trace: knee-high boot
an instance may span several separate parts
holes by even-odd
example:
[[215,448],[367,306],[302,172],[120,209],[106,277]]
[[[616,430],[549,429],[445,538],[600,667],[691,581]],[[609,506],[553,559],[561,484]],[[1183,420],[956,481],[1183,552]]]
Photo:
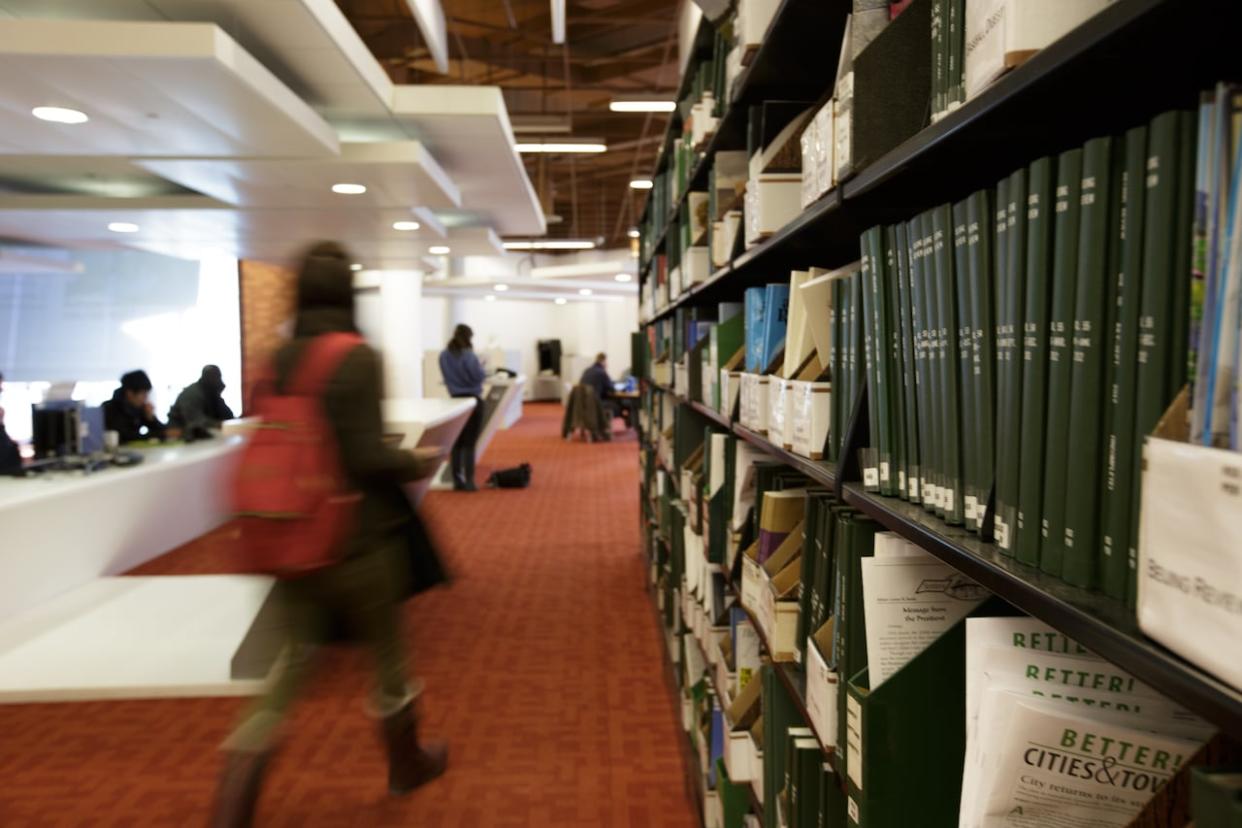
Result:
[[413,700],[395,712],[382,719],[381,728],[389,760],[389,791],[395,795],[406,794],[442,775],[447,767],[447,747],[442,744],[423,745],[419,743],[417,721]]

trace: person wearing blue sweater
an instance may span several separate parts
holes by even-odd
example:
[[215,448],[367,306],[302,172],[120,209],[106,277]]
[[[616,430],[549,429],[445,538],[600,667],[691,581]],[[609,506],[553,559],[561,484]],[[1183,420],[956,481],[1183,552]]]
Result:
[[472,329],[463,323],[455,327],[453,336],[439,357],[441,373],[450,395],[456,398],[472,398],[476,400],[475,408],[452,449],[451,462],[455,490],[472,492],[477,490],[474,480],[475,450],[482,419],[482,385],[485,375],[482,365],[472,349]]

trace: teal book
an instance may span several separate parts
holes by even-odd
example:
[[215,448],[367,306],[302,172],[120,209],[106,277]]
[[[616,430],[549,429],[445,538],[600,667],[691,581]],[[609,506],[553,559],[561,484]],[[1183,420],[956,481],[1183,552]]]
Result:
[[998,390],[995,495],[995,512],[996,542],[1003,555],[1014,555],[1016,547],[1017,505],[1019,484],[1022,382],[1019,335],[1022,326],[1026,253],[1026,169],[1019,169],[1009,177],[1007,187],[1004,269],[998,273],[997,314],[997,364]]
[[877,265],[873,253],[872,237],[881,231],[878,226],[865,231],[860,239],[860,277],[862,282],[861,303],[865,376],[868,390],[868,416],[869,446],[864,450],[860,464],[862,471],[864,487],[868,491],[879,492],[881,488],[880,473],[880,460],[883,450],[884,432],[880,422],[886,415],[882,393],[878,354],[880,344],[878,327],[877,294]]
[[890,281],[887,255],[885,249],[883,228],[876,227],[869,236],[870,256],[873,270],[874,305],[876,345],[874,352],[876,363],[875,373],[878,379],[876,398],[880,407],[880,419],[881,439],[879,445],[880,492],[885,496],[897,495],[896,454],[895,449],[896,441],[894,427],[896,420],[894,411],[892,341],[893,328],[891,322],[889,293]]
[[941,431],[944,443],[943,458],[943,471],[944,491],[941,499],[944,519],[951,525],[962,525],[963,519],[961,432],[959,390],[957,327],[956,282],[953,261],[953,228],[952,207],[946,204],[933,209],[933,224],[935,236],[936,297],[938,321],[937,343],[938,347]]
[[830,369],[830,379],[832,383],[831,409],[830,418],[828,462],[840,463],[840,452],[839,447],[845,419],[842,413],[845,388],[842,357],[843,346],[843,332],[845,327],[844,280],[835,280],[831,286],[832,315]]
[[912,310],[912,286],[910,274],[910,248],[907,223],[899,222],[894,228],[897,257],[897,288],[899,336],[902,368],[900,381],[902,385],[906,485],[905,498],[914,503],[919,503],[918,484],[920,473],[920,444],[919,437],[914,329]]
[[919,276],[922,286],[924,332],[925,374],[927,385],[925,393],[926,411],[929,422],[929,464],[924,481],[930,498],[924,498],[925,507],[943,518],[945,431],[940,400],[939,320],[936,281],[933,210],[920,215],[922,238],[922,254],[920,259]]
[[884,233],[885,270],[884,282],[887,312],[887,348],[889,372],[888,380],[890,419],[890,433],[893,456],[893,493],[903,499],[908,499],[907,478],[908,468],[905,420],[904,352],[903,348],[900,300],[900,280],[896,230],[894,226],[885,226]]
[[1070,337],[1073,322],[1081,201],[1082,149],[1072,149],[1058,156],[1055,204],[1052,296],[1049,317],[1046,425],[1045,432],[1044,493],[1042,500],[1040,566],[1043,571],[1060,576],[1064,550],[1064,495],[1068,472],[1068,435],[1070,424],[1069,400],[1071,372]]
[[971,352],[974,389],[973,395],[975,430],[972,435],[977,457],[975,468],[978,501],[975,505],[974,521],[967,526],[977,532],[981,530],[994,480],[995,373],[993,311],[994,279],[992,249],[994,235],[992,227],[993,215],[989,190],[973,193],[967,200],[967,272],[970,280]]
[[1043,490],[1044,431],[1047,376],[1047,329],[1051,290],[1051,267],[1053,215],[1053,159],[1045,157],[1034,162],[1028,170],[1028,187],[1025,219],[1027,223],[1027,247],[1024,309],[1021,344],[1022,398],[1019,481],[1015,555],[1021,563],[1038,565],[1041,536],[1039,523]]
[[1067,445],[1067,462],[1073,465],[1065,486],[1064,554],[1061,577],[1070,584],[1090,589],[1097,585],[1100,491],[1104,465],[1102,445],[1105,381],[1105,359],[1110,341],[1107,325],[1108,302],[1115,284],[1109,252],[1116,234],[1119,199],[1114,191],[1114,166],[1120,157],[1111,135],[1090,140],[1084,145],[1078,261],[1072,336],[1071,340],[1070,423]]
[[745,360],[746,371],[750,373],[761,373],[767,366],[761,363],[763,353],[766,288],[762,287],[748,288],[744,294],[745,334],[746,351]]
[[1111,354],[1111,380],[1106,401],[1106,471],[1103,495],[1103,520],[1100,573],[1102,591],[1116,599],[1125,599],[1128,578],[1128,552],[1130,529],[1130,502],[1133,477],[1136,472],[1132,447],[1135,441],[1135,388],[1140,300],[1147,154],[1147,126],[1137,126],[1124,135],[1124,167],[1121,183],[1121,214],[1118,228],[1121,244],[1120,264],[1116,271],[1116,307]]
[[967,526],[973,525],[978,497],[978,450],[974,436],[976,428],[974,423],[975,413],[972,345],[973,327],[970,300],[974,287],[969,273],[968,244],[968,205],[966,200],[953,205],[953,267],[955,286],[957,345],[957,370],[959,398],[962,511],[963,521]]
[[906,224],[911,331],[911,349],[913,353],[914,393],[914,417],[917,427],[917,438],[920,448],[918,474],[911,484],[912,491],[911,500],[931,509],[930,491],[927,481],[931,468],[930,457],[932,443],[930,417],[926,397],[928,391],[927,360],[925,349],[925,312],[923,298],[923,285],[921,280],[923,251],[920,219],[916,218]]
[[790,287],[789,283],[773,283],[766,286],[764,299],[763,336],[760,354],[761,364],[760,371],[766,371],[783,349],[787,330],[789,295]]

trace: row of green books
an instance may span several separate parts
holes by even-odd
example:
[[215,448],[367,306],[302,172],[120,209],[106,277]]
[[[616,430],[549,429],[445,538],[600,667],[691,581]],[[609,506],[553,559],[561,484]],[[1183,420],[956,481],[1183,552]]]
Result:
[[1052,157],[1041,158],[958,203],[943,205],[896,225],[871,228],[861,239],[863,267],[846,303],[837,306],[837,327],[861,335],[868,390],[870,443],[864,454],[866,488],[916,502],[945,519],[978,532],[991,515],[999,550],[1076,585],[1134,601],[1141,444],[1186,380],[1190,295],[1192,194],[1194,189],[1195,117],[1173,110],[1117,136],[1102,136]]
[[966,100],[964,63],[965,53],[965,0],[931,0],[932,80],[932,115],[933,121],[954,109]]

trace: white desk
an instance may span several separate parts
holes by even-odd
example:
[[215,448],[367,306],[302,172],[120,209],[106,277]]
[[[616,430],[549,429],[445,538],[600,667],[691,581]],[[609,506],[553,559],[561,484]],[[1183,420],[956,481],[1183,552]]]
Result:
[[[402,434],[401,448],[424,447],[437,447],[447,456],[477,403],[473,398],[424,398],[391,400],[385,401],[384,410],[385,427],[388,432]],[[406,486],[406,491],[411,501],[417,506],[432,484],[433,477]]]

